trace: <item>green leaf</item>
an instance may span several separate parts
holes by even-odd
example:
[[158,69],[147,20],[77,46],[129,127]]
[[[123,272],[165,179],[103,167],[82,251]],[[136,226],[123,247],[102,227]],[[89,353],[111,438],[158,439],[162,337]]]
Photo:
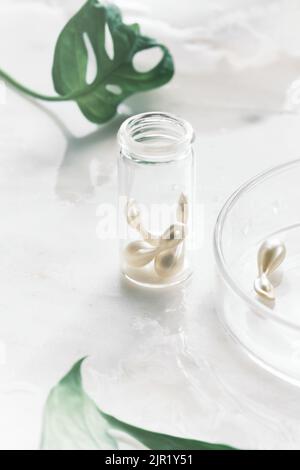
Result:
[[132,449],[142,445],[145,449],[158,450],[231,450],[228,446],[214,444],[157,433],[142,429],[123,422],[101,411],[85,392],[82,385],[81,370],[82,359],[74,365],[70,371],[50,393],[46,403],[44,418],[41,448],[45,450],[53,450],[106,449],[119,449],[122,440],[132,445]]
[[[174,73],[174,67],[171,55],[165,46],[148,37],[141,35],[139,25],[125,25],[122,21],[121,13],[118,8],[112,5],[105,6],[100,4],[97,0],[88,0],[78,13],[69,21],[59,36],[55,49],[54,60],[52,72],[54,86],[58,96],[48,96],[30,89],[13,78],[7,73],[0,69],[0,77],[19,91],[37,99],[48,101],[66,101],[75,100],[83,113],[90,121],[97,123],[104,123],[110,119],[116,114],[118,105],[125,99],[134,93],[146,91],[166,84],[172,77]],[[162,52],[162,58],[154,68],[146,72],[139,72],[134,68],[133,61],[136,54],[152,48],[159,48]],[[87,83],[87,75],[89,60],[87,42],[95,57],[96,67],[96,76],[92,83]],[[113,45],[113,57],[111,57],[106,47],[108,29]]]
[[[96,0],[88,0],[78,13],[69,21],[61,33],[56,44],[53,68],[53,79],[56,92],[62,96],[74,96],[82,112],[89,120],[98,123],[103,123],[114,116],[120,103],[126,98],[136,92],[146,91],[164,85],[172,78],[174,71],[172,58],[166,47],[147,37],[141,35],[137,24],[129,26],[124,24],[119,9],[113,5],[103,6]],[[154,47],[159,47],[163,54],[161,60],[152,70],[141,73],[134,68],[133,59],[137,53]],[[94,54],[97,68],[95,79],[91,84],[87,84],[88,54],[87,41]],[[107,28],[109,31],[113,45],[113,57],[107,52]]]

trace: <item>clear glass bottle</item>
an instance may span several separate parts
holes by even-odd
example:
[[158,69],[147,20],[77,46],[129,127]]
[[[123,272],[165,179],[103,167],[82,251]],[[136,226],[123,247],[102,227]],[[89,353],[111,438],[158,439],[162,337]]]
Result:
[[119,234],[121,242],[121,255],[122,271],[125,277],[137,284],[145,286],[158,287],[170,286],[186,280],[192,273],[190,242],[192,228],[194,191],[194,160],[192,146],[194,131],[189,123],[173,115],[159,112],[152,112],[134,116],[126,120],[121,126],[118,136],[120,146],[119,171]]

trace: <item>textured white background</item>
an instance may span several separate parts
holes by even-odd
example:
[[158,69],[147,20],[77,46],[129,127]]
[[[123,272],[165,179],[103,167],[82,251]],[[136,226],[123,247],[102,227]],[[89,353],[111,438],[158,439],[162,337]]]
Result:
[[[38,448],[43,404],[50,389],[79,357],[89,355],[84,371],[86,388],[102,408],[132,423],[160,431],[247,448],[300,448],[300,391],[278,380],[261,370],[240,353],[219,327],[214,310],[212,239],[213,224],[224,199],[241,183],[261,170],[299,156],[300,118],[297,114],[298,87],[289,88],[300,76],[300,3],[292,0],[191,0],[184,2],[154,0],[120,1],[126,19],[140,22],[143,31],[167,44],[173,53],[176,65],[176,76],[170,84],[161,89],[129,99],[120,110],[120,116],[104,127],[98,128],[84,120],[74,104],[39,105],[7,89],[4,103],[0,106],[0,448]],[[192,283],[175,291],[152,294],[129,288],[118,276],[118,240],[100,242],[97,238],[97,209],[100,203],[116,203],[117,180],[116,167],[117,153],[116,132],[125,114],[158,109],[176,113],[191,121],[197,133],[196,152],[198,163],[198,199],[205,211],[204,243],[197,255],[196,271]],[[50,72],[55,39],[66,21],[82,1],[0,0],[0,66],[30,87],[49,94],[53,93]]]

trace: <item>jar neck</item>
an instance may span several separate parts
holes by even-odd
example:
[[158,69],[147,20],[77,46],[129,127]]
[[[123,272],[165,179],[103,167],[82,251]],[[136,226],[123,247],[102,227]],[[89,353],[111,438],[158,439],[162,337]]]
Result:
[[191,154],[191,147],[194,137],[194,131],[190,124],[184,120],[170,114],[157,112],[145,113],[131,117],[124,122],[121,127],[118,134],[118,138],[122,154],[137,161],[152,163],[164,163],[183,159]]

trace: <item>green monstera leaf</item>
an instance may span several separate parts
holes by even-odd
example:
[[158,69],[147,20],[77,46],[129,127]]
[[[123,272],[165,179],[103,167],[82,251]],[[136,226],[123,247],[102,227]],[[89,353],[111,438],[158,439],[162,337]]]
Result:
[[122,444],[131,449],[141,448],[153,450],[231,450],[228,446],[210,443],[153,432],[127,424],[101,411],[85,392],[82,385],[81,372],[82,359],[74,365],[70,371],[51,391],[46,404],[44,418],[41,448],[45,450],[78,450],[117,449],[124,448]]
[[[4,71],[0,69],[0,76],[20,91],[35,98],[48,101],[76,101],[79,107],[88,120],[99,124],[108,121],[116,114],[118,106],[124,99],[137,92],[147,91],[166,84],[172,77],[174,73],[174,67],[172,58],[167,48],[154,40],[140,34],[140,30],[137,24],[127,25],[122,22],[122,17],[119,9],[113,5],[103,5],[96,0],[88,0],[84,5],[71,19],[64,28],[56,43],[52,73],[54,86],[58,96],[46,96],[26,87],[11,77]],[[150,70],[142,72],[135,69],[134,60],[137,53],[158,47],[163,53],[159,63]],[[88,75],[91,58],[94,59],[96,71],[94,79],[89,83]]]
[[[77,90],[82,90],[76,100],[82,112],[89,120],[99,123],[104,122],[113,117],[119,104],[126,98],[136,92],[145,91],[163,85],[169,81],[173,74],[173,64],[172,59],[166,47],[147,37],[140,34],[138,25],[127,26],[123,23],[119,9],[113,5],[104,6],[96,0],[89,0],[83,7],[69,22],[65,27],[59,37],[56,45],[53,69],[53,79],[56,91],[63,96],[70,94]],[[133,65],[134,56],[139,52],[156,47],[160,48],[163,54],[161,60],[152,70],[145,72],[138,72]],[[93,52],[96,63],[96,75],[92,83],[87,85],[88,50],[87,42]],[[111,52],[108,49],[108,42],[111,37],[112,44]]]

